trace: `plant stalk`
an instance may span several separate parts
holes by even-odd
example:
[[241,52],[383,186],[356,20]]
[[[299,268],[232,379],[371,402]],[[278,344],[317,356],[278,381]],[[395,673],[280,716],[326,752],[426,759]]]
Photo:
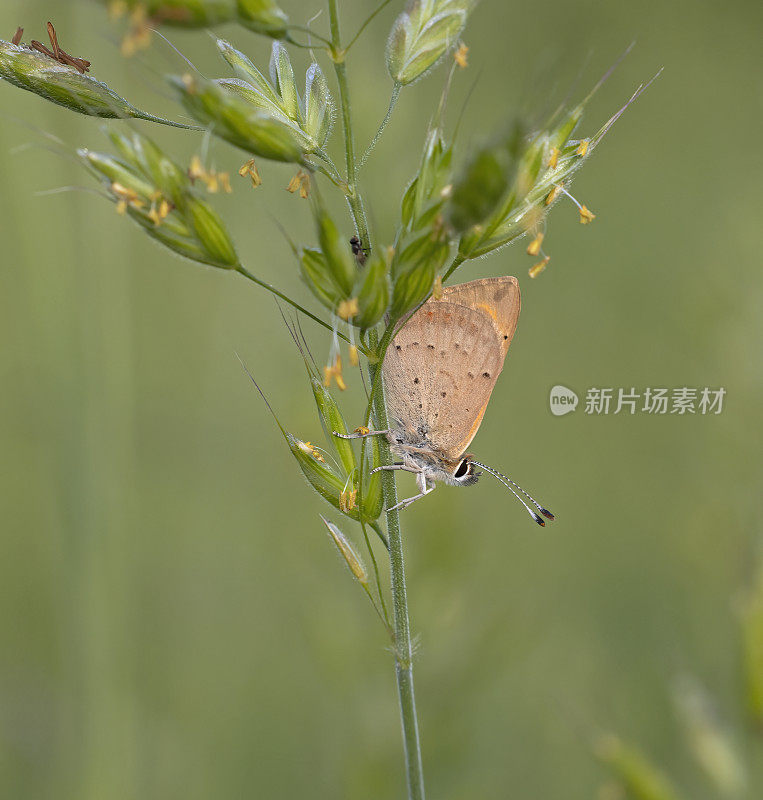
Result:
[[[412,662],[413,652],[411,637],[404,563],[404,554],[399,509],[386,510],[387,535],[389,546],[394,633],[394,653],[406,765],[406,772],[409,800],[424,800],[425,794],[419,731],[414,690]],[[389,426],[382,380],[380,388],[373,399],[373,416],[378,430],[386,430]],[[382,470],[382,485],[385,508],[392,509],[397,503],[396,479],[393,471]],[[394,461],[386,437],[379,437],[381,465],[391,465]],[[372,385],[376,370],[382,368],[380,363],[369,366]],[[369,337],[372,348],[378,346],[378,338],[374,330]]]
[[[394,653],[406,765],[406,775],[409,800],[425,800],[421,751],[413,682],[412,661],[412,647],[405,576],[403,543],[398,510],[387,510],[386,515],[391,574],[391,590],[393,605]],[[351,111],[345,61],[345,52],[341,47],[337,0],[328,0],[331,38],[331,53],[339,88],[344,134],[348,192],[347,199],[360,237],[367,247],[371,247],[370,235],[361,197],[356,185],[357,169],[354,144]],[[374,419],[378,430],[386,430],[388,426],[387,410],[384,396],[383,381],[379,381],[379,387],[372,398]],[[398,503],[394,471],[384,470],[381,475],[385,508],[390,509]],[[389,445],[384,437],[380,437],[381,465],[391,465],[393,460]],[[379,344],[378,333],[374,330],[369,333],[369,348],[375,352]],[[382,367],[380,362],[368,365],[372,386],[377,372]]]
[[382,136],[391,118],[399,97],[401,88],[401,84],[395,82],[392,92],[390,101],[387,112],[374,137],[368,146],[362,157],[358,166],[359,169],[363,167],[367,161],[379,140]]
[[362,199],[357,189],[355,149],[351,113],[351,107],[345,61],[346,51],[341,50],[339,24],[336,0],[328,0],[330,21],[331,41],[330,54],[333,62],[339,88],[345,146],[345,154],[347,177],[347,185],[346,196],[357,230],[358,235],[367,248],[371,247],[370,236]]

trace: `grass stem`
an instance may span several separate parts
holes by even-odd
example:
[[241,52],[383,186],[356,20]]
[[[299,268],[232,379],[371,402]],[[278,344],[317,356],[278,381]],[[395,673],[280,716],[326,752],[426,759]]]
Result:
[[[386,516],[390,560],[394,639],[395,668],[401,716],[409,800],[424,800],[425,795],[421,751],[413,681],[411,637],[404,564],[404,555],[399,510],[388,510]],[[337,0],[328,0],[331,37],[331,52],[339,88],[344,134],[348,192],[347,199],[361,240],[370,248],[371,242],[362,199],[357,187],[357,167],[355,157],[351,109],[344,52],[341,46]],[[368,365],[372,389],[370,401],[377,430],[386,430],[388,426],[387,412],[381,376],[382,360]],[[390,509],[398,503],[394,471],[383,470],[382,483],[385,508]],[[391,465],[393,460],[389,445],[384,437],[380,437],[381,465]],[[374,330],[369,333],[369,347],[376,352],[379,344],[378,333]],[[391,339],[392,326],[384,337],[386,346]]]

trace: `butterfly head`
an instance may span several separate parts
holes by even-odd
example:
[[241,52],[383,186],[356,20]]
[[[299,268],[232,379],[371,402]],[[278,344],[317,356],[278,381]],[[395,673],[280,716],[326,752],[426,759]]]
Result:
[[458,486],[467,486],[475,484],[479,479],[481,472],[475,468],[472,454],[466,454],[456,461],[443,463],[443,471],[445,475],[443,481],[448,484]]

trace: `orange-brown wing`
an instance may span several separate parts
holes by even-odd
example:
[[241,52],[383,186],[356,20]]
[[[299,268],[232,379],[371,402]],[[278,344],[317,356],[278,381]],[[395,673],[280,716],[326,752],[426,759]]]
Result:
[[521,304],[519,285],[515,277],[506,276],[500,277],[480,279],[462,284],[444,287],[441,302],[454,302],[485,313],[493,320],[498,334],[501,338],[504,358],[506,354],[517,327]]
[[456,460],[463,454],[477,431],[505,357],[505,339],[497,331],[494,317],[486,311],[443,300],[428,302],[399,330],[386,354],[383,369],[389,415],[397,424],[422,430],[426,440],[448,460]]

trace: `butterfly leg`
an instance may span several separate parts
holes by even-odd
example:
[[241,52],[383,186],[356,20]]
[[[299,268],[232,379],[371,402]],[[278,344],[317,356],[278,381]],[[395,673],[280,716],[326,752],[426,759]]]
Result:
[[351,433],[343,434],[336,431],[331,432],[338,438],[347,439],[358,439],[376,435],[380,435],[383,436],[388,434],[392,431],[384,430],[379,431],[375,430],[370,430],[364,427],[360,427]]
[[406,471],[418,474],[420,474],[420,470],[416,467],[408,466],[402,463],[394,463],[396,464],[378,466],[371,470],[370,474],[374,474],[378,471],[384,470],[393,471],[397,470]]
[[434,482],[430,485],[427,480],[426,475],[423,471],[415,470],[417,473],[417,483],[420,490],[419,494],[405,499],[385,511],[390,511],[407,508],[409,506],[414,502],[424,497],[435,490],[436,485]]

